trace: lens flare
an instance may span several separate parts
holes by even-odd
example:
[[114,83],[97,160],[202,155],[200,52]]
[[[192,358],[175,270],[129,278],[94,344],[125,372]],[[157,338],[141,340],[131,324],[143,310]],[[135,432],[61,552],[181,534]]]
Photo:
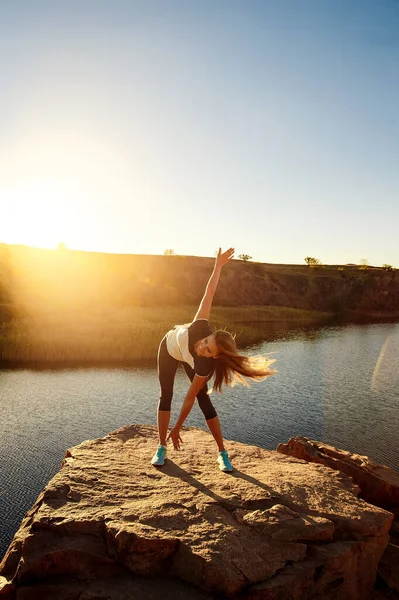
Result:
[[371,380],[370,390],[376,393],[382,391],[387,391],[392,390],[393,386],[398,383],[399,375],[399,356],[398,349],[394,347],[395,342],[395,338],[392,331],[385,340],[382,346],[378,357],[376,363]]

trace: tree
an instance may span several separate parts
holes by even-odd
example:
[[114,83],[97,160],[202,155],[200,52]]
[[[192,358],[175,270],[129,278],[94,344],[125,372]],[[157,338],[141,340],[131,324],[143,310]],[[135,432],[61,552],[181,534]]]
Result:
[[167,249],[164,251],[164,255],[175,255],[175,253],[174,249]]
[[244,261],[248,261],[252,259],[252,256],[245,254],[242,254],[238,255],[238,258]]
[[321,261],[319,259],[307,256],[305,259],[304,259],[308,266],[312,266],[321,265]]
[[369,265],[368,259],[364,258],[363,257],[360,261],[360,269],[366,270]]
[[387,271],[392,271],[394,270],[392,265],[388,264],[383,264],[382,267],[384,269]]

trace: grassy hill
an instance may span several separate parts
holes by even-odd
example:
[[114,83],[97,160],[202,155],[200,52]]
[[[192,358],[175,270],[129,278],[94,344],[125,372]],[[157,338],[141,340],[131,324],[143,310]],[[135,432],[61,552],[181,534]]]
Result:
[[[191,321],[213,267],[214,258],[179,256],[123,255],[64,250],[48,250],[0,244],[0,361],[49,361],[124,360],[153,357],[160,338],[174,323]],[[248,322],[291,320],[310,320],[333,314],[345,317],[380,317],[399,318],[399,278],[397,270],[386,271],[382,268],[332,265],[313,267],[305,265],[281,265],[234,260],[225,267],[215,296],[212,320],[216,326],[238,327],[242,345],[257,341],[256,334],[244,325]]]
[[[63,250],[47,250],[0,244],[0,304],[35,306],[56,309],[60,308],[127,307],[195,305],[199,302],[214,263],[214,258],[179,256],[123,255]],[[214,301],[218,306],[268,305],[343,313],[349,311],[385,314],[399,312],[399,281],[398,270],[386,271],[382,268],[332,265],[315,267],[247,262],[235,260],[225,267]]]

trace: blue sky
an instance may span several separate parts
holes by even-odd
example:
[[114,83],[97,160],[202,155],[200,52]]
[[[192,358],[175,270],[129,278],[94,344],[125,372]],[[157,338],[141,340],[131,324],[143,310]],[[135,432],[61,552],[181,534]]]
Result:
[[128,253],[160,253],[171,247],[179,254],[211,256],[219,245],[247,253],[257,261],[301,264],[306,255],[317,257],[324,263],[357,263],[363,258],[376,265],[389,263],[399,267],[398,227],[399,223],[399,6],[398,0],[241,0],[74,1],[4,0],[0,1],[0,200],[1,208],[0,241],[53,247],[62,240],[71,248]]

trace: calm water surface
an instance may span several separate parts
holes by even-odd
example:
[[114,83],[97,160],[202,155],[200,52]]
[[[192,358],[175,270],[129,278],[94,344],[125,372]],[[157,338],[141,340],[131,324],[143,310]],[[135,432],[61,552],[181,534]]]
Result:
[[[366,455],[399,471],[399,449],[396,441],[399,428],[399,324],[383,324],[337,326],[289,333],[282,338],[252,347],[250,353],[272,353],[279,371],[274,377],[246,388],[238,386],[212,398],[220,416],[225,437],[271,449],[295,435],[303,435]],[[58,471],[66,449],[92,438],[102,437],[111,431],[131,423],[156,424],[156,409],[158,393],[157,373],[154,368],[94,369],[51,371],[18,370],[0,371],[0,558],[5,551],[24,515],[47,483]],[[187,376],[182,372],[177,376],[172,418],[176,418],[187,388]],[[196,404],[186,424],[205,427],[200,411]]]

